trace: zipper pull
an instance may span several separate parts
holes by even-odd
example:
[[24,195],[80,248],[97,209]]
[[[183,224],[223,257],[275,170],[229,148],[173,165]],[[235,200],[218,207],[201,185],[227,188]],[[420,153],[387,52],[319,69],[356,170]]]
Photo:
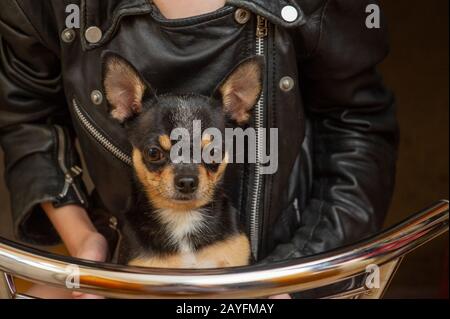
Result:
[[73,166],[65,175],[65,183],[63,189],[59,195],[60,198],[62,198],[66,197],[70,187],[73,186],[74,182],[74,179],[78,176],[82,174],[82,170],[80,167],[76,166]]
[[258,38],[262,38],[267,37],[268,33],[268,22],[266,18],[259,16],[257,16],[257,26],[256,35]]

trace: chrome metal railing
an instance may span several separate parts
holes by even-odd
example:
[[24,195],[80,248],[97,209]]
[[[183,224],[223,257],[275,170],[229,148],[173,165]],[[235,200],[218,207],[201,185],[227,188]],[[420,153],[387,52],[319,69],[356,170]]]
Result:
[[[448,231],[449,209],[448,201],[441,201],[413,216],[401,223],[367,240],[321,255],[271,264],[227,269],[201,270],[184,270],[148,269],[90,262],[55,255],[29,248],[0,238],[0,298],[27,298],[15,291],[13,276],[33,282],[67,289],[67,282],[80,286],[75,290],[116,298],[253,298],[285,293],[306,291],[322,287],[364,274],[375,265],[379,267],[380,285],[373,287],[362,285],[337,295],[327,296],[334,298],[379,298],[388,285],[402,258],[410,252],[438,236]],[[76,277],[79,282],[68,280]]]

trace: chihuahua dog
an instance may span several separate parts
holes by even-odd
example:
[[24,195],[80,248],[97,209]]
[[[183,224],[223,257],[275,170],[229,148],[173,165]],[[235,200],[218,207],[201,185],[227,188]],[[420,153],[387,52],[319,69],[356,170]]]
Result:
[[[223,150],[221,163],[199,163],[174,161],[170,152],[177,141],[170,139],[173,129],[184,128],[192,134],[194,121],[201,121],[202,127],[215,128],[223,133],[227,126],[246,124],[251,116],[251,111],[259,98],[262,90],[262,74],[263,62],[257,57],[245,60],[232,71],[217,88],[212,97],[193,94],[179,95],[172,94],[156,95],[151,87],[129,62],[116,55],[109,54],[104,57],[103,82],[111,116],[124,126],[133,149],[132,153],[135,191],[132,209],[126,214],[121,247],[119,255],[119,263],[135,266],[165,268],[219,268],[248,265],[251,255],[249,241],[238,222],[238,213],[232,206],[221,188],[221,184],[227,165],[227,153]],[[205,135],[198,142],[203,150],[211,143],[211,136]]]

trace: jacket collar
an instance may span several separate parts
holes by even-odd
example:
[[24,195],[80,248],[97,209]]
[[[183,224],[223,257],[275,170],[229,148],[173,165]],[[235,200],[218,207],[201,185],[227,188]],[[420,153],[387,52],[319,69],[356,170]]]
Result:
[[[241,7],[249,10],[257,14],[266,18],[274,24],[282,26],[288,28],[302,26],[305,22],[305,17],[303,11],[296,1],[292,0],[227,0],[226,3],[237,7]],[[288,7],[293,7],[297,14],[297,18],[293,21],[286,21],[283,17],[282,10]]]
[[[101,46],[105,43],[109,41],[118,28],[121,19],[126,16],[147,14],[152,11],[152,6],[148,0],[110,0],[106,1],[102,0],[81,0],[81,16],[80,31],[82,35],[81,38],[83,48],[87,50],[93,49]],[[89,43],[84,36],[87,29],[94,26],[99,28],[102,32],[102,37],[100,41],[96,43]]]
[[[151,4],[151,0],[110,0],[106,1],[98,0],[81,0],[81,22],[80,29],[83,48],[87,50],[93,49],[101,46],[111,38],[117,29],[121,19],[126,16],[148,14],[152,12],[153,8]],[[302,10],[296,1],[292,0],[227,0],[225,4],[244,8],[266,18],[273,23],[287,28],[300,26],[305,23],[305,17]],[[87,29],[93,26],[98,27],[102,32],[102,37],[100,41],[96,43],[88,43],[84,36]],[[294,7],[298,15],[296,20],[289,22],[283,19],[282,10],[288,6]]]

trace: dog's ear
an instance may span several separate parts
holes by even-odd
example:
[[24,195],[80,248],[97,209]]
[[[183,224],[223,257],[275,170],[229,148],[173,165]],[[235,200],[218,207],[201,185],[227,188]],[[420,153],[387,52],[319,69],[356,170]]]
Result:
[[239,124],[246,124],[250,117],[250,112],[257,103],[262,91],[263,83],[262,77],[264,66],[264,60],[260,57],[253,57],[244,61],[235,68],[225,79],[216,91],[215,98],[221,98],[225,113],[226,113]]
[[142,101],[146,88],[145,83],[133,66],[132,66],[122,58],[116,55],[109,54],[104,57],[103,68],[103,84],[107,99],[111,107],[111,116],[122,123],[134,117],[142,112]]

